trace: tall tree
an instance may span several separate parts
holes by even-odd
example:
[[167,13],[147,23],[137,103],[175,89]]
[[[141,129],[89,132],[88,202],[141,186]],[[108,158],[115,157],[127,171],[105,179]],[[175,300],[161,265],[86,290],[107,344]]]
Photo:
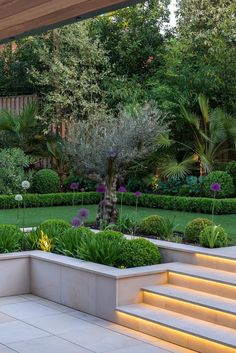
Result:
[[211,103],[215,106],[223,106],[231,113],[235,113],[236,109],[235,99],[236,89],[236,63],[235,59],[236,55],[236,5],[235,1],[229,0],[178,0],[177,24],[176,35],[169,43],[166,58],[166,70],[164,74],[165,79],[172,87],[175,97],[179,97],[185,105],[188,101],[191,108],[197,107],[197,97],[201,92],[210,97]]
[[152,104],[147,104],[146,106],[138,108],[132,112],[122,109],[119,113],[117,117],[112,116],[105,118],[101,116],[95,120],[91,119],[77,123],[70,132],[67,147],[68,153],[71,157],[73,167],[77,167],[80,171],[83,170],[88,174],[92,174],[101,183],[105,184],[105,202],[101,208],[98,218],[110,223],[116,220],[117,216],[116,201],[116,191],[117,177],[125,172],[129,165],[139,162],[154,150],[156,149],[160,135],[168,131],[168,125],[164,120],[163,114]]
[[106,110],[106,105],[104,102],[105,91],[103,89],[103,82],[109,74],[110,70],[109,61],[103,48],[101,43],[97,40],[92,39],[89,34],[87,21],[82,23],[68,26],[56,30],[50,31],[38,37],[30,37],[19,44],[18,50],[25,57],[25,53],[29,53],[36,58],[35,63],[30,61],[27,70],[28,78],[32,85],[38,93],[41,99],[41,105],[42,115],[49,121],[53,121],[57,122],[66,119],[86,119],[90,114],[94,115],[101,110]]

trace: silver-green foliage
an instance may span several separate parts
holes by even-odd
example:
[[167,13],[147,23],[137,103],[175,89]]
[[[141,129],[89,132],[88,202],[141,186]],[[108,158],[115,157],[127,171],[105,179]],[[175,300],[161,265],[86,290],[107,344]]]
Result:
[[8,149],[4,149],[0,150],[0,193],[4,194],[20,192],[21,188],[21,183],[25,177],[25,173],[24,168],[28,167],[30,162],[30,158],[24,154],[22,150],[18,148],[10,148]]

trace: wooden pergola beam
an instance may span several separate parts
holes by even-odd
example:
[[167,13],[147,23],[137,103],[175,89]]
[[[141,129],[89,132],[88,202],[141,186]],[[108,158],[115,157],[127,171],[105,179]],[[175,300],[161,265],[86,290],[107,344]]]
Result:
[[123,7],[132,5],[141,1],[139,0],[0,0],[0,44],[9,41],[17,39],[26,35],[30,35],[40,33],[49,29],[55,28],[59,26],[75,22]]

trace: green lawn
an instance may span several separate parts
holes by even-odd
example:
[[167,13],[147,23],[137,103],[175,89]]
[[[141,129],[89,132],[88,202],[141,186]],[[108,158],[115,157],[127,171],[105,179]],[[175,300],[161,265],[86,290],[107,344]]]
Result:
[[[26,209],[25,216],[25,226],[32,226],[40,224],[43,221],[50,218],[61,218],[70,221],[76,214],[79,208],[80,207],[64,206],[58,207],[32,208]],[[171,218],[175,216],[176,230],[182,231],[187,223],[191,220],[197,217],[206,217],[211,219],[211,215],[206,215],[197,213],[193,213],[173,211],[156,209],[146,208],[141,208],[141,206],[138,210],[138,216],[139,220],[145,217],[150,215],[157,214],[170,217]],[[214,217],[214,221],[224,227],[227,232],[234,238],[236,239],[236,215],[219,215]],[[17,210],[13,209],[7,210],[0,210],[0,223],[17,224]],[[96,218],[96,213],[97,205],[89,205],[85,206],[90,210],[89,222],[94,222]],[[135,217],[135,207],[129,206],[123,206],[123,215],[128,214],[131,216]],[[20,225],[22,225],[22,219],[23,211],[21,208],[20,213]]]

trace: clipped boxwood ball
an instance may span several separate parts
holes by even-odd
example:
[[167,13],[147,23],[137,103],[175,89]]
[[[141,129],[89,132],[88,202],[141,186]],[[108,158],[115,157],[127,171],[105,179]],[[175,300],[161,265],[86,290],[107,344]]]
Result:
[[232,196],[234,193],[234,189],[233,180],[231,176],[226,172],[222,171],[215,171],[210,173],[205,177],[205,178],[203,183],[205,195],[208,197],[213,197],[214,193],[211,189],[211,185],[215,183],[216,183],[220,184],[220,191],[215,192],[215,196],[218,198],[226,198]]
[[194,243],[199,243],[199,239],[201,231],[207,226],[211,226],[215,224],[210,220],[206,218],[197,218],[195,219],[194,219],[188,223],[185,229],[184,236],[184,240],[189,243],[196,244]]
[[34,174],[32,182],[32,186],[33,192],[41,194],[56,193],[60,190],[60,179],[57,173],[54,171],[50,169],[43,169],[41,170],[40,170]]
[[143,238],[136,238],[138,239],[127,240],[122,252],[121,253],[119,259],[119,265],[126,268],[136,267],[143,266],[158,264],[161,262],[161,255],[158,247],[149,241]]
[[228,236],[225,230],[220,226],[215,226],[209,226],[203,229],[200,234],[200,244],[205,247],[211,248],[215,248],[227,246],[228,244]]
[[54,238],[58,236],[67,230],[71,228],[71,225],[66,221],[62,219],[49,219],[40,224],[40,225],[38,228],[39,231],[43,231],[49,238]]
[[145,235],[153,235],[158,236],[159,234],[159,228],[160,220],[164,218],[158,215],[153,215],[145,218],[141,221],[139,225],[139,232]]

